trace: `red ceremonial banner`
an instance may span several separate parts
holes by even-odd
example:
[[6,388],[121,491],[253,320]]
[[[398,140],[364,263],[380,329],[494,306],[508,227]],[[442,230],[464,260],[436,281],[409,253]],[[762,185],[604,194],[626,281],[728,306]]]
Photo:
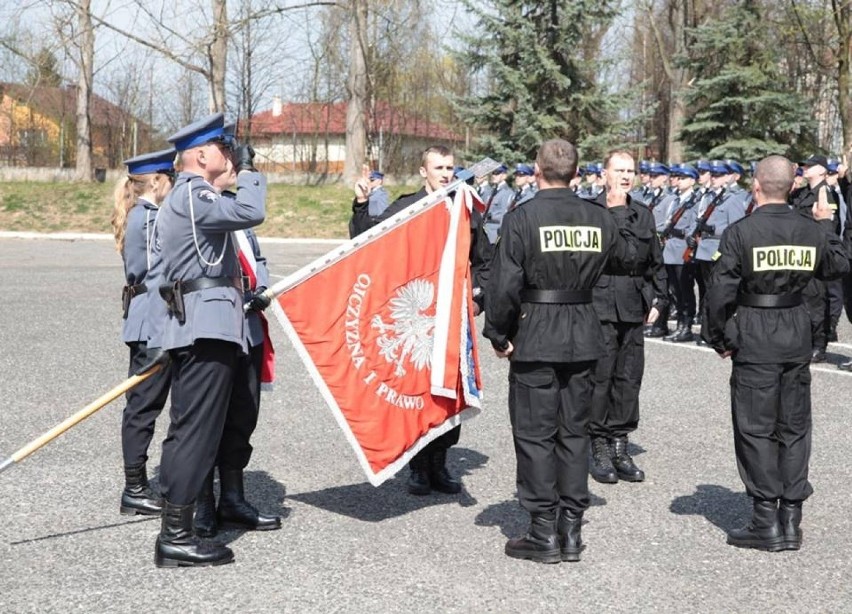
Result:
[[312,273],[278,296],[275,310],[357,454],[371,484],[378,485],[398,472],[421,447],[479,411],[481,382],[473,321],[469,264],[470,233],[469,220],[474,192],[460,183],[453,199],[434,194],[411,206],[378,227],[338,248],[328,267],[306,266]]

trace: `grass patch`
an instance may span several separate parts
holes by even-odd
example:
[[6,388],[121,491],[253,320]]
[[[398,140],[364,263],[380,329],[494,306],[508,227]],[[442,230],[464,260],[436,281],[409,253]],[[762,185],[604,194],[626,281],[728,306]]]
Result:
[[[113,205],[113,184],[51,183],[0,183],[0,230],[47,232],[80,232],[111,233],[109,221]],[[260,236],[297,238],[347,238],[353,192],[350,186],[338,185],[308,186],[276,184],[268,186],[266,222],[256,230]],[[412,186],[389,187],[391,198],[414,191]]]

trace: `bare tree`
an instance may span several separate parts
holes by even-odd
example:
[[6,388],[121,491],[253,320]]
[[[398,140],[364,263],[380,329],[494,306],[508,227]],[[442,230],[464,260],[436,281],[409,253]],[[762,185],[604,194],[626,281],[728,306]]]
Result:
[[350,0],[349,12],[349,33],[350,37],[349,48],[349,73],[347,86],[348,102],[346,118],[346,134],[345,157],[343,173],[344,180],[349,183],[354,182],[360,174],[366,155],[366,113],[369,107],[370,97],[367,69],[367,0]]
[[97,22],[112,31],[144,47],[154,50],[176,64],[203,77],[207,85],[210,112],[224,112],[226,108],[226,98],[227,50],[235,28],[244,27],[245,23],[274,15],[315,6],[338,5],[334,0],[314,0],[290,6],[269,6],[255,11],[236,22],[231,22],[228,17],[226,0],[209,0],[209,5],[200,4],[196,6],[197,21],[192,28],[178,28],[173,24],[185,22],[186,4],[164,6],[159,12],[153,11],[145,0],[134,0],[134,27],[132,31],[119,25],[112,20],[96,17]]

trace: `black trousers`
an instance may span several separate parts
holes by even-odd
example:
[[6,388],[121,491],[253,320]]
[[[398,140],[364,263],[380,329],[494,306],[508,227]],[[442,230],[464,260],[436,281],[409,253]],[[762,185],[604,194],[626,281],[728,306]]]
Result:
[[589,507],[588,474],[589,437],[587,432],[592,388],[592,375],[595,361],[578,363],[511,362],[509,374],[509,409],[517,462],[517,489],[521,505],[531,514],[549,513],[563,507],[578,515]]
[[218,467],[225,470],[244,469],[248,464],[253,450],[250,440],[258,421],[261,386],[261,372],[263,357],[263,344],[249,348],[249,355],[242,355],[238,358],[236,372],[216,461]]
[[811,320],[812,340],[812,348],[825,351],[827,345],[827,330],[829,322],[828,316],[829,310],[829,304],[826,285],[823,281],[812,278],[802,293],[803,301],[807,308]]
[[842,279],[843,305],[845,309],[847,318],[852,324],[852,273],[850,273],[845,275]]
[[205,478],[214,464],[223,430],[240,350],[236,344],[222,340],[202,339],[190,346],[170,351],[173,363],[171,421],[167,437],[163,443],[160,482],[164,498],[172,504],[187,505],[195,501]]
[[430,466],[430,459],[437,453],[446,452],[446,450],[458,443],[460,436],[461,426],[459,425],[436,438],[428,444],[412,458],[409,464],[410,468],[416,470],[427,470]]
[[[125,466],[135,466],[145,463],[148,458],[148,451],[155,429],[155,422],[165,405],[168,396],[171,380],[171,370],[167,368],[153,375],[126,393],[127,404],[123,412],[121,434],[122,449]],[[128,342],[130,354],[128,378],[146,363],[146,342]]]
[[803,501],[811,495],[813,490],[808,480],[808,467],[811,449],[811,376],[809,362],[777,364],[752,364],[735,362],[732,369],[731,386],[732,413],[735,450],[739,472],[748,494],[756,499],[775,500],[780,498],[790,501]]
[[601,322],[606,353],[598,360],[592,376],[593,384],[590,417],[588,430],[590,437],[623,437],[636,430],[639,420],[639,396],[644,370],[644,340],[643,323]]
[[678,265],[665,265],[670,287],[674,296],[678,312],[678,318],[680,322],[686,321],[689,325],[696,314],[695,282],[696,266],[694,262]]

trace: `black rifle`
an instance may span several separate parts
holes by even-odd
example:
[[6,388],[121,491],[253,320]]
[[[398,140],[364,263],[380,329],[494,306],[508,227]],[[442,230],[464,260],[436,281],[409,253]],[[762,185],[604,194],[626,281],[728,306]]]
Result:
[[[700,241],[702,232],[706,227],[708,221],[716,207],[719,205],[726,192],[726,188],[722,188],[713,200],[708,206],[698,220],[695,231],[690,235],[695,239],[696,243]],[[687,263],[694,261],[696,249],[687,245],[683,255],[683,261]]]

